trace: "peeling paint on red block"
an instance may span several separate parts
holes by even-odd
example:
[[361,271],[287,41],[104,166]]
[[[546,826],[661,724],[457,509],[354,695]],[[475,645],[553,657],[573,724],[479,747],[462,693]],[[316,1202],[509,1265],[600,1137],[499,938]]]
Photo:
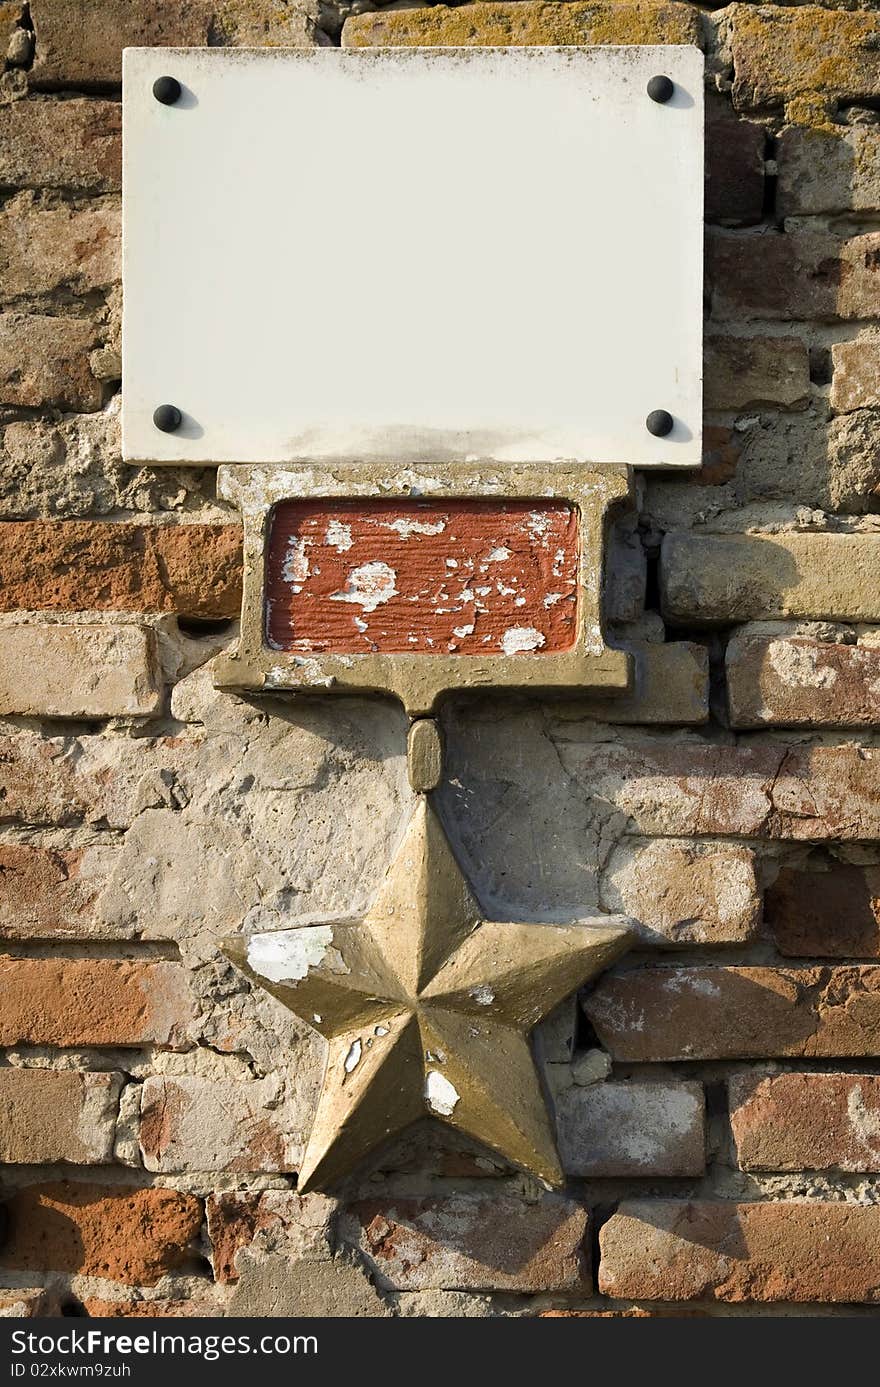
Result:
[[271,523],[267,564],[266,634],[272,648],[314,653],[516,654],[557,652],[571,648],[575,642],[577,610],[578,518],[573,506],[543,501],[286,502],[276,506]]

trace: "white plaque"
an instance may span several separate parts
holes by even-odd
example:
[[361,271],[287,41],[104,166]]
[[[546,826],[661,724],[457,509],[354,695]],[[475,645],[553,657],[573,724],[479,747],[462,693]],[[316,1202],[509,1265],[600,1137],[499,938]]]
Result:
[[[695,47],[341,50],[128,49],[124,58],[124,457],[158,463],[283,462],[336,459],[441,463],[448,460],[621,463],[639,466],[695,466],[701,461],[703,56]],[[153,82],[165,74],[182,84],[180,98],[168,106],[153,96]],[[181,411],[179,428],[163,433],[152,417],[161,404]],[[650,99],[646,84],[661,73],[675,84],[668,102]],[[645,418],[657,410],[673,416],[671,433],[653,437]]]

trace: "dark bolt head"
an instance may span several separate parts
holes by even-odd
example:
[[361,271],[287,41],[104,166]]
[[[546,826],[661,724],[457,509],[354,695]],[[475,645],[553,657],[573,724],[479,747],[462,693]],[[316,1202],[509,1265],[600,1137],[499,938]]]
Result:
[[652,100],[662,104],[668,102],[674,93],[674,82],[665,75],[656,75],[650,79],[647,85],[647,93]]
[[160,430],[167,433],[173,433],[179,428],[182,421],[182,413],[175,405],[163,404],[156,408],[153,415],[154,425]]
[[674,424],[673,416],[667,410],[659,409],[651,412],[646,418],[646,429],[653,435],[659,437],[667,436],[672,431]]
[[180,97],[182,90],[180,82],[172,76],[161,76],[155,80],[152,88],[153,94],[156,100],[165,105],[174,105]]

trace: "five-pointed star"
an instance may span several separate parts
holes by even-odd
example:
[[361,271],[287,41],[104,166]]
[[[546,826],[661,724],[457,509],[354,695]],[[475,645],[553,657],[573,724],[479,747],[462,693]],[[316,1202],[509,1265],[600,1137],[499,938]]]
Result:
[[298,1179],[298,1189],[328,1188],[353,1169],[372,1149],[429,1113],[441,1119],[553,1186],[564,1182],[555,1141],[528,1040],[529,1032],[564,998],[620,955],[629,943],[628,921],[605,916],[595,925],[497,923],[485,920],[430,803],[422,796],[373,907],[362,920],[311,926],[227,941],[224,952],[252,978],[330,1042],[323,1086]]

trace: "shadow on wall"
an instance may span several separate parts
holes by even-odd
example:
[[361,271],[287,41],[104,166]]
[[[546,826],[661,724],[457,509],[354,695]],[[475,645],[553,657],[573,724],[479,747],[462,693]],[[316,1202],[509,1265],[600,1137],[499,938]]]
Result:
[[438,794],[443,821],[485,910],[497,909],[500,918],[569,919],[598,909],[598,874],[604,830],[581,787],[568,775],[547,732],[544,708],[511,697],[502,701],[450,704],[444,711],[447,752],[447,778]]
[[407,722],[401,706],[393,699],[369,700],[345,697],[328,699],[323,692],[316,695],[289,695],[285,697],[252,697],[236,695],[258,712],[296,728],[309,731],[327,744],[328,749],[338,749],[342,754],[361,755],[367,723],[373,757],[383,761],[406,755]]

